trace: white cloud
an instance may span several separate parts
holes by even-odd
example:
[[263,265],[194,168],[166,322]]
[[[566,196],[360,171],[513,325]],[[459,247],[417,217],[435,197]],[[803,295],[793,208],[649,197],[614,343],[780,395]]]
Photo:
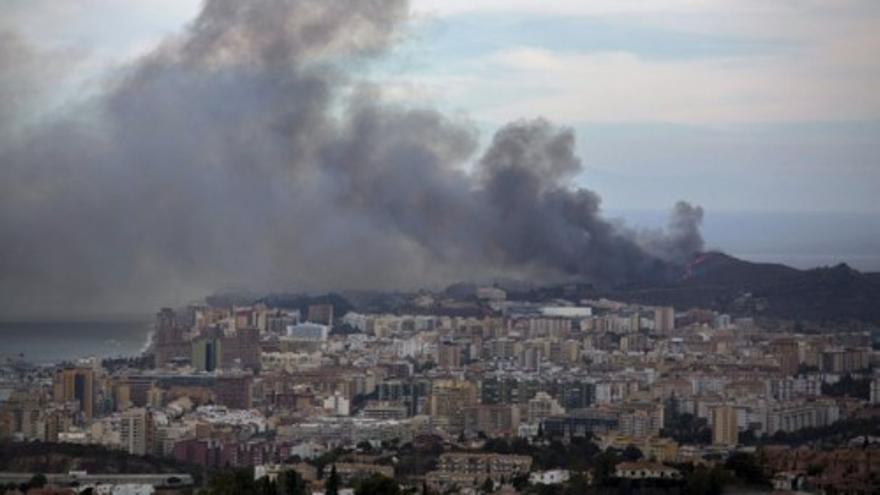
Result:
[[725,123],[848,120],[880,118],[880,97],[868,83],[879,78],[876,70],[866,70],[858,78],[855,69],[844,72],[846,63],[825,63],[810,59],[767,56],[664,61],[646,60],[626,52],[563,54],[532,48],[518,48],[497,53],[482,62],[498,73],[472,88],[474,98],[494,85],[513,84],[534,89],[522,93],[518,99],[482,108],[485,117],[499,121],[537,114],[565,122],[593,122],[658,121],[685,123]]
[[[596,121],[659,121],[705,123],[880,119],[880,96],[874,89],[880,79],[880,35],[880,2],[871,0],[552,0],[412,0],[416,15],[447,17],[459,14],[550,16],[590,16],[625,29],[646,26],[692,33],[723,34],[749,39],[783,42],[784,50],[749,57],[648,60],[626,52],[594,53],[576,45],[562,54],[531,47],[525,35],[521,47],[509,47],[487,58],[458,59],[430,75],[412,71],[387,79],[390,94],[397,100],[439,100],[448,106],[471,111],[477,119],[497,121],[539,114],[565,122]],[[84,45],[92,54],[92,73],[145,53],[165,35],[176,31],[195,15],[202,0],[6,0],[0,27],[17,29],[33,43],[48,45]]]
[[415,12],[431,15],[445,16],[481,12],[508,13],[512,12],[536,14],[574,15],[638,14],[642,13],[678,10],[685,8],[704,8],[717,2],[700,0],[507,0],[413,0],[412,4]]
[[[752,0],[725,1],[717,0],[629,0],[595,1],[555,0],[542,1],[516,0],[501,1],[415,0],[414,9],[440,16],[470,13],[546,16],[549,26],[555,16],[590,16],[618,27],[624,35],[627,29],[649,27],[697,34],[734,36],[738,39],[770,42],[773,47],[764,53],[736,57],[720,56],[691,59],[646,59],[627,52],[596,53],[588,47],[573,46],[561,53],[530,46],[525,34],[521,47],[508,47],[485,59],[471,60],[466,64],[480,75],[466,87],[454,86],[449,91],[471,106],[478,118],[499,121],[538,114],[565,122],[604,121],[658,121],[705,124],[710,123],[833,121],[880,118],[880,95],[875,91],[880,75],[880,4],[873,0],[843,0],[832,2],[817,0],[780,1]],[[500,87],[522,90],[506,102],[482,95],[495,95]],[[441,89],[453,73],[436,75]]]
[[196,16],[201,4],[200,0],[5,0],[0,17],[0,30],[10,30],[18,32],[32,43],[47,46],[64,46],[77,45],[95,51],[97,56],[111,55],[120,58],[139,52],[139,48],[165,35],[175,32]]
[[880,3],[875,0],[614,0],[412,0],[413,12],[423,16],[446,17],[465,14],[506,14],[540,16],[584,16],[622,19],[631,22],[683,31],[710,34],[737,34],[753,36],[769,36],[775,38],[799,38],[835,34],[859,23],[874,29],[880,16]]

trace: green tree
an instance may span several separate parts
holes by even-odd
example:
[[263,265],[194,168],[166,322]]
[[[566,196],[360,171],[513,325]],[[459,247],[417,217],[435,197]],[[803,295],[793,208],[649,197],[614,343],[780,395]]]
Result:
[[571,477],[564,491],[564,495],[582,495],[588,492],[589,488],[588,482],[585,476],[581,473],[572,473]]
[[255,491],[260,495],[278,495],[277,485],[275,481],[271,480],[266,475],[255,482]]
[[280,478],[279,490],[282,495],[306,495],[306,490],[305,483],[297,471],[291,469],[285,471]]
[[641,459],[643,455],[640,449],[631,444],[630,443],[621,453],[621,457],[624,461],[631,462],[637,461]]
[[28,486],[31,488],[43,488],[47,483],[47,479],[45,475],[40,473],[41,474],[36,474],[29,479]]
[[865,400],[870,399],[870,388],[871,378],[855,378],[850,374],[846,374],[837,382],[833,384],[822,383],[822,394],[837,397],[845,396],[859,398]]
[[258,489],[258,484],[254,481],[252,471],[247,469],[232,469],[220,471],[210,478],[205,492],[209,495],[256,495],[261,493]]
[[374,474],[358,483],[355,489],[355,495],[400,495],[400,490],[399,486],[395,480],[386,476],[379,474]]
[[611,479],[613,478],[616,467],[619,462],[617,455],[610,449],[596,457],[593,469],[593,476],[594,484],[601,487],[610,485]]
[[684,413],[680,414],[673,414],[669,419],[666,426],[661,432],[661,436],[669,437],[681,443],[693,443],[706,445],[711,443],[712,437],[711,427],[709,428],[707,420],[703,418],[699,418],[689,413]]
[[742,452],[738,452],[731,455],[726,462],[725,467],[733,472],[737,478],[749,484],[758,485],[769,485],[769,481],[764,471],[757,458],[751,454]]
[[723,489],[724,479],[722,470],[717,466],[710,469],[703,466],[696,466],[686,479],[684,491],[685,495],[720,495]]
[[484,493],[492,493],[494,490],[494,483],[491,478],[487,477],[485,481],[481,484],[480,490]]
[[511,479],[511,483],[516,490],[521,491],[527,487],[529,483],[529,478],[527,474],[523,474],[515,476]]
[[335,464],[332,464],[331,471],[326,483],[325,484],[325,495],[339,495],[339,478]]

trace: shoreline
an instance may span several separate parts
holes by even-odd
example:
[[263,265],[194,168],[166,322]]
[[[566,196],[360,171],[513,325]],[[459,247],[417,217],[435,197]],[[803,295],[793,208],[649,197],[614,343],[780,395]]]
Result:
[[0,361],[0,365],[28,364],[39,367],[53,367],[64,363],[93,358],[100,360],[109,359],[124,359],[141,357],[152,348],[154,332],[153,323],[145,320],[113,321],[58,321],[54,320],[40,321],[0,322]]

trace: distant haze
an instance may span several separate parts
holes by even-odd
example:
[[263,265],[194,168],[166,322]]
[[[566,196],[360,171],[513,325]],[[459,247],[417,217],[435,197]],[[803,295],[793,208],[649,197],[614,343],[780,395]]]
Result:
[[[818,212],[712,211],[704,220],[702,231],[706,241],[706,249],[719,249],[747,260],[781,263],[802,269],[846,263],[854,268],[864,271],[880,271],[880,214],[866,213]],[[608,216],[625,218],[630,224],[646,227],[659,227],[665,222],[665,212],[646,210],[613,210],[608,212]]]

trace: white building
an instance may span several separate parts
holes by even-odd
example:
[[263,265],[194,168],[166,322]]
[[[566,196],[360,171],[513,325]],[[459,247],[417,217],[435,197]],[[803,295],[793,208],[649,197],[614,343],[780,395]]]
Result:
[[476,294],[478,299],[484,300],[497,301],[502,301],[506,299],[506,292],[502,289],[495,287],[479,287]]
[[329,335],[329,326],[315,323],[302,323],[295,325],[291,325],[287,327],[287,336],[292,339],[302,341],[321,342],[326,341]]
[[528,423],[538,423],[550,416],[565,414],[565,409],[553,398],[545,392],[541,391],[536,394],[535,397],[528,401]]
[[295,446],[290,449],[290,455],[299,457],[302,459],[313,459],[319,457],[327,451],[327,448],[320,444],[313,442],[304,442]]
[[362,332],[366,332],[371,329],[372,320],[370,316],[363,314],[352,312],[347,312],[341,319],[342,323],[357,329]]
[[350,401],[337,392],[330,396],[324,399],[323,404],[324,409],[328,411],[331,414],[338,416],[346,416],[350,415]]
[[839,420],[839,407],[831,401],[809,403],[783,403],[769,412],[767,422],[767,433],[771,435],[778,431],[793,432],[805,428],[825,426]]
[[98,484],[96,485],[86,485],[79,488],[81,489],[92,488],[94,495],[153,495],[156,490],[152,485],[148,484]]
[[622,462],[617,465],[615,472],[615,477],[627,479],[681,479],[681,474],[677,469],[652,462]]
[[570,473],[568,470],[558,469],[553,469],[555,470],[541,471],[531,473],[529,477],[529,482],[533,484],[555,485],[567,482],[570,478]]
[[290,372],[303,369],[312,369],[319,368],[323,363],[323,354],[320,352],[309,353],[303,352],[265,352],[261,354],[261,365],[262,369],[267,371],[282,370]]
[[581,318],[587,318],[592,316],[592,308],[580,306],[544,306],[540,308],[540,313],[544,316],[549,317],[572,318],[580,319]]
[[150,414],[145,408],[132,409],[123,413],[120,423],[120,432],[121,442],[124,449],[131,454],[138,455],[146,455],[149,450],[149,441],[152,419]]

